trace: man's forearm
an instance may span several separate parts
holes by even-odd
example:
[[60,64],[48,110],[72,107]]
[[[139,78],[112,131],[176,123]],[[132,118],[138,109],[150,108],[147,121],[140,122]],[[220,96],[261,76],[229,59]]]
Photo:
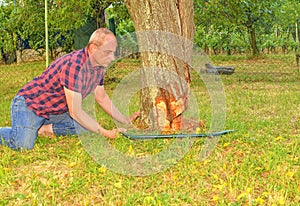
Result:
[[100,106],[101,106],[104,111],[114,119],[119,122],[125,124],[129,124],[131,123],[130,118],[123,115],[115,106],[112,102],[110,98],[106,95],[106,97],[100,101],[97,101]]
[[82,126],[88,130],[96,133],[100,133],[105,135],[107,132],[107,130],[106,130],[100,126],[100,124],[87,113],[82,109],[82,95],[79,93],[73,91],[66,88],[64,88],[66,96],[68,106],[69,110],[70,116]]
[[77,111],[72,114],[71,113],[72,118],[76,121],[82,126],[88,130],[92,132],[98,133],[102,132],[103,128],[100,126],[98,122],[88,115],[85,111],[81,110],[79,111]]

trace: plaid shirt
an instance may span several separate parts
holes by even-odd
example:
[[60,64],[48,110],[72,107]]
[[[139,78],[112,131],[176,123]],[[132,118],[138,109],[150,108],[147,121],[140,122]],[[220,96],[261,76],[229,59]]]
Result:
[[56,60],[39,76],[34,79],[19,90],[18,95],[23,96],[26,100],[27,107],[33,111],[37,115],[48,119],[50,114],[61,114],[67,112],[68,110],[66,99],[64,91],[64,87],[75,92],[81,93],[83,99],[98,86],[97,85],[104,85],[104,67],[92,67],[88,58],[87,48],[85,48],[80,50],[74,51],[61,57]]

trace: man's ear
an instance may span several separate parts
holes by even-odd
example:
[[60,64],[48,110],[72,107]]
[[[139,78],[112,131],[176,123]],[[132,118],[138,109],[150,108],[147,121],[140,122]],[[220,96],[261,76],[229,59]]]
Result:
[[89,46],[88,50],[90,54],[94,53],[94,49],[95,49],[93,44],[89,45]]
[[88,51],[90,55],[94,54],[97,49],[97,46],[93,44],[90,44],[88,48]]

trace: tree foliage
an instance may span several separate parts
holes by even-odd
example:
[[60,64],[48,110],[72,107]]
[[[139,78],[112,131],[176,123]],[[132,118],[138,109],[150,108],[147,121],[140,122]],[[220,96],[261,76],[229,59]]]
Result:
[[[299,50],[300,22],[300,0],[194,0],[195,12],[194,14],[196,30],[195,37],[195,43],[208,52],[216,53],[222,53],[226,52],[228,54],[250,52],[257,54],[263,51],[274,52],[280,48],[285,52]],[[123,1],[111,0],[48,0],[48,9],[49,45],[52,55],[55,57],[58,46],[64,51],[70,51],[73,47],[74,31],[82,26],[91,19],[96,19],[97,27],[106,26],[104,9],[107,9],[108,17],[114,18],[116,25],[116,31],[118,35],[125,35],[134,31],[134,26]],[[8,62],[13,62],[16,57],[15,52],[29,46],[43,54],[45,46],[44,0],[2,0],[0,6],[0,58],[4,59]]]
[[[25,47],[29,47],[37,51],[42,55],[44,53],[45,43],[45,0],[28,0],[16,1],[6,0],[6,3],[0,6],[0,25],[1,31],[0,35],[2,40],[0,45],[2,56],[8,54],[13,54],[17,49],[21,50]],[[115,0],[48,0],[48,17],[49,39],[49,46],[52,56],[55,58],[58,46],[63,51],[69,51],[73,49],[74,31],[82,26],[90,19],[96,19],[98,27],[105,26],[104,17],[104,10]]]
[[0,9],[0,33],[1,37],[0,46],[0,53],[2,57],[6,62],[11,63],[15,61],[16,57],[16,51],[18,39],[17,35],[19,32],[19,28],[21,25],[18,16],[16,15],[16,11],[13,4],[11,3],[5,2],[5,6],[1,6]]
[[[257,55],[261,52],[274,52],[280,48],[284,51],[297,51],[299,48],[299,30],[300,2],[297,0],[280,0],[276,1],[268,0],[216,0],[194,0],[196,33],[195,34],[195,43],[206,51],[211,51],[216,54],[226,52],[227,54],[251,52],[252,54]],[[117,4],[110,10],[110,14],[116,18],[117,22],[117,32],[122,35],[128,31],[133,32],[133,24],[122,2]]]
[[[213,39],[220,38],[218,49],[223,49],[224,37],[230,45],[234,45],[236,41],[246,41],[249,46],[243,47],[243,50],[251,49],[252,53],[256,55],[262,50],[269,46],[274,46],[274,47],[286,45],[286,41],[277,38],[276,33],[276,28],[285,28],[298,23],[299,25],[299,2],[296,0],[291,1],[287,0],[272,1],[272,0],[205,0],[201,1],[195,1],[196,14],[195,19],[196,24],[202,31],[202,36],[205,40],[209,38]],[[203,44],[203,40],[198,42],[202,47],[207,47],[207,44]],[[231,48],[236,46],[227,46],[226,50],[229,54]],[[233,35],[235,37],[223,35],[224,33]],[[266,37],[269,43],[265,44]],[[280,45],[279,42],[285,42]],[[291,8],[292,12],[288,12]],[[289,13],[292,15],[284,15]],[[199,41],[202,37],[198,37]]]

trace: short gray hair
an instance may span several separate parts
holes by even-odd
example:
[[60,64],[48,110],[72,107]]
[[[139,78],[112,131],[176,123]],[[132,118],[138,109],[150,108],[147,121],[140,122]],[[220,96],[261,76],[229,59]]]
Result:
[[104,41],[105,41],[107,36],[115,36],[113,32],[106,28],[100,28],[96,30],[95,30],[91,36],[89,40],[89,41],[88,45],[93,44],[95,44],[99,46],[103,45]]

